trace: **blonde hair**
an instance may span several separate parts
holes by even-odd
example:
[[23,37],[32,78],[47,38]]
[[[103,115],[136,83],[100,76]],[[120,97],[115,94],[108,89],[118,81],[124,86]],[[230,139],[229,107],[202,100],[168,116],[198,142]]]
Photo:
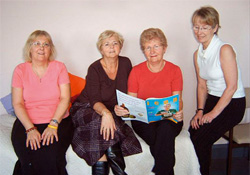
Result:
[[41,36],[45,36],[47,38],[50,45],[50,51],[51,49],[49,60],[50,61],[54,60],[56,56],[56,52],[55,47],[52,40],[51,36],[45,31],[41,30],[37,30],[32,33],[31,33],[26,42],[24,47],[23,52],[24,60],[27,62],[32,62],[32,60],[30,52],[32,44],[36,39],[37,37]]
[[144,46],[146,42],[147,42],[153,39],[159,39],[161,43],[162,46],[167,47],[167,40],[163,32],[158,28],[150,28],[145,30],[144,30],[141,35],[140,38],[140,46],[142,51],[144,52],[145,46]]
[[112,30],[107,30],[103,32],[102,32],[99,36],[97,43],[97,47],[99,51],[100,52],[101,52],[101,48],[104,40],[111,37],[116,37],[118,40],[120,46],[120,50],[123,46],[124,40],[121,34],[118,33]]
[[196,21],[197,18],[199,17],[201,20],[201,22],[209,25],[213,27],[211,28],[215,28],[217,24],[218,26],[218,28],[216,32],[214,33],[217,34],[218,32],[219,27],[220,29],[219,18],[219,14],[213,7],[209,6],[203,6],[205,7],[201,7],[201,8],[196,10],[193,14],[192,19],[192,24],[194,25]]

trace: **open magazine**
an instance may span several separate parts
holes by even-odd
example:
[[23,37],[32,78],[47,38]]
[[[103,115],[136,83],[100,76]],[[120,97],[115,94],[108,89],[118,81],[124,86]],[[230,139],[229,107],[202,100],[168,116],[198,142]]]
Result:
[[168,119],[178,124],[177,120],[173,118],[173,114],[175,114],[178,110],[179,112],[179,96],[178,94],[173,96],[162,98],[149,98],[145,100],[140,99],[126,94],[118,90],[116,90],[118,105],[123,107],[128,110],[130,114],[123,116],[122,117],[123,120],[136,120],[141,121],[147,123],[155,122],[156,121]]

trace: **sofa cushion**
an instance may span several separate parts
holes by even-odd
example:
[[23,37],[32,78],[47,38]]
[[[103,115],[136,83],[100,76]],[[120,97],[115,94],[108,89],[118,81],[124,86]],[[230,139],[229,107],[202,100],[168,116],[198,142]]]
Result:
[[0,100],[4,107],[7,113],[13,116],[16,116],[14,110],[12,103],[12,94],[11,93],[7,95],[0,99]]
[[69,73],[68,72],[69,76],[71,89],[71,104],[73,103],[75,99],[79,96],[81,92],[84,88],[86,83],[85,79],[82,78],[73,74]]

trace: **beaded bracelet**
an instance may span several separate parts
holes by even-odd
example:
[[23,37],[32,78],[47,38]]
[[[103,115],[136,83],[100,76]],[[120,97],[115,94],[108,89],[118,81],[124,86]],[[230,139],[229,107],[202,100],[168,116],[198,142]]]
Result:
[[58,129],[58,127],[57,126],[49,125],[48,126],[48,127],[54,129]]
[[35,127],[32,127],[27,130],[26,129],[26,133],[27,133],[33,130],[37,129],[37,127],[33,126]]

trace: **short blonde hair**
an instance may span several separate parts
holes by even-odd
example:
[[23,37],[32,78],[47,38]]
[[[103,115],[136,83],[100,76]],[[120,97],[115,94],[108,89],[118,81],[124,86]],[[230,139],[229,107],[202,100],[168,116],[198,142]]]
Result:
[[219,18],[219,14],[213,7],[209,6],[205,6],[201,7],[202,8],[196,10],[193,14],[192,19],[192,24],[194,25],[196,21],[197,18],[199,17],[201,20],[201,22],[209,25],[213,27],[211,28],[215,28],[217,24],[218,26],[218,28],[216,32],[214,33],[217,34],[218,32],[219,27],[220,29]]
[[140,46],[142,51],[144,52],[145,47],[145,43],[151,40],[155,39],[159,39],[160,41],[162,46],[167,47],[167,40],[163,32],[158,28],[151,28],[144,30],[141,35],[140,38]]
[[97,47],[99,51],[100,52],[101,52],[101,48],[104,40],[108,38],[113,37],[113,36],[117,38],[120,46],[120,49],[122,49],[124,41],[124,40],[121,34],[118,33],[112,30],[107,30],[103,32],[102,32],[99,36],[97,43]]
[[35,40],[37,37],[41,36],[45,36],[47,38],[50,45],[50,49],[51,51],[50,55],[49,60],[50,61],[54,60],[56,56],[56,50],[51,37],[46,31],[41,30],[37,30],[32,33],[31,33],[26,42],[24,47],[23,52],[24,60],[27,62],[32,62],[32,60],[30,52],[32,44]]

